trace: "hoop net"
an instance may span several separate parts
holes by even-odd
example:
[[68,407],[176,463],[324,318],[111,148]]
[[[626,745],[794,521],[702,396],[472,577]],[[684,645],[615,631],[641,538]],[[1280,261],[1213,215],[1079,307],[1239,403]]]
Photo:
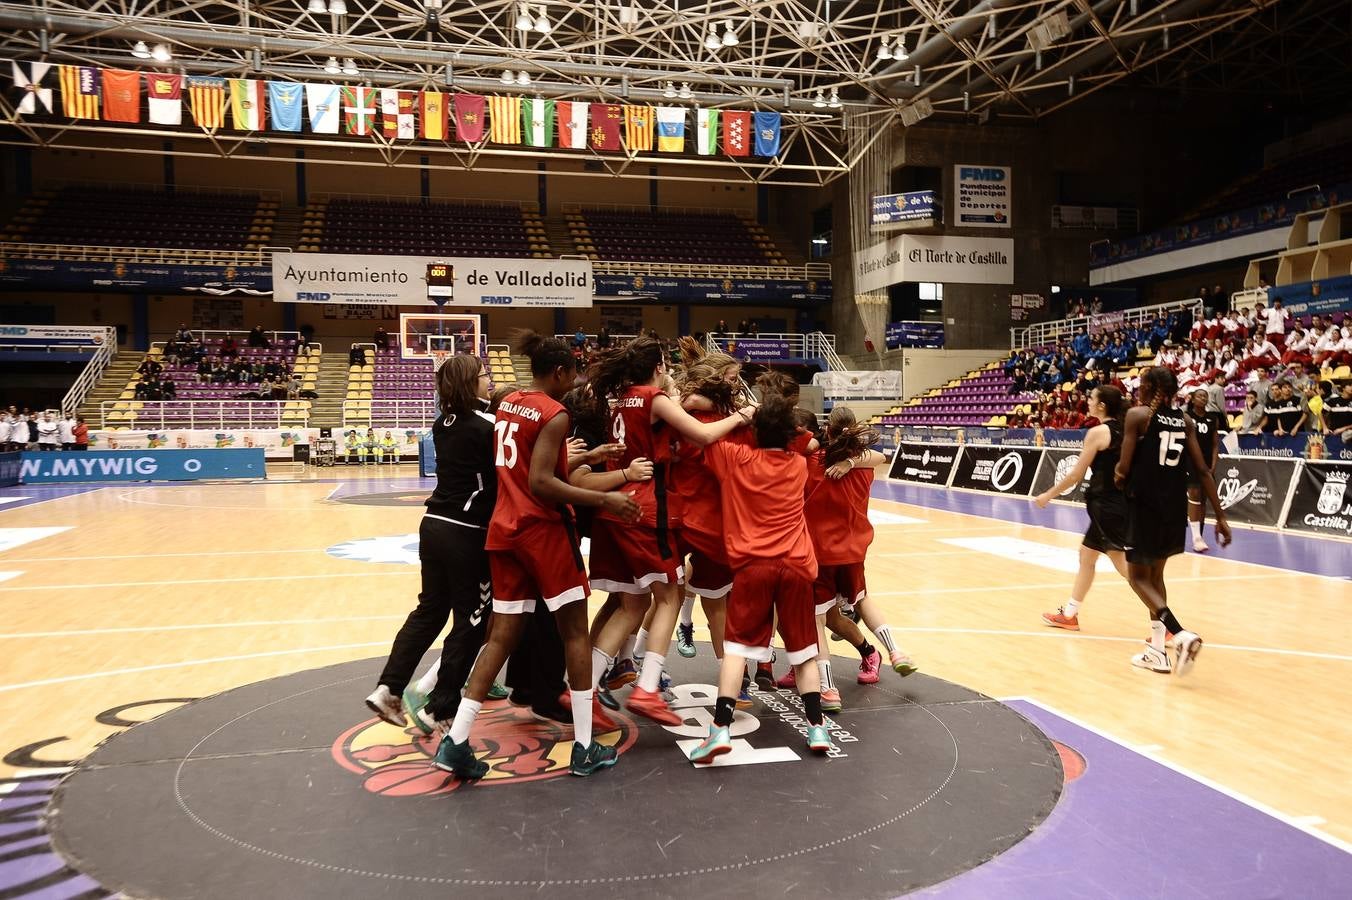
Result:
[[444,350],[430,350],[429,355],[433,363],[434,372],[439,370],[446,361],[452,354],[448,351]]

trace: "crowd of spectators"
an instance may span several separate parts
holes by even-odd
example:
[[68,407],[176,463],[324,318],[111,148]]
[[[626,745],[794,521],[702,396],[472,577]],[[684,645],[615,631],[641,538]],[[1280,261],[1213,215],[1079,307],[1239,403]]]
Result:
[[0,451],[11,452],[26,450],[53,451],[58,450],[88,450],[88,428],[83,417],[69,412],[59,413],[52,410],[36,411],[11,405],[6,409],[0,411]]

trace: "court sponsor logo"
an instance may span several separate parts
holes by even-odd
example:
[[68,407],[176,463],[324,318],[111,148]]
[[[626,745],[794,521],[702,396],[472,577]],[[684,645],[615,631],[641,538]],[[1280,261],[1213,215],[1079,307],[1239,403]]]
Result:
[[419,538],[417,534],[402,535],[360,539],[337,544],[326,549],[328,555],[341,559],[368,562],[415,565],[419,565]]
[[1242,483],[1238,468],[1231,468],[1216,486],[1222,510],[1228,510],[1252,496],[1251,503],[1266,505],[1271,493],[1264,484],[1260,489],[1258,478],[1254,478]]
[[1318,512],[1325,515],[1337,514],[1341,509],[1346,492],[1348,477],[1346,473],[1338,472],[1331,472],[1322,488],[1316,506]]
[[[356,725],[339,736],[332,745],[331,756],[336,764],[361,779],[362,788],[371,793],[396,798],[426,797],[452,793],[467,783],[430,765],[441,736],[424,735],[415,728],[399,729],[376,718]],[[505,701],[486,702],[475,724],[472,740],[479,759],[490,767],[485,777],[476,784],[476,788],[503,786],[568,776],[573,742],[572,726],[536,718],[528,708],[518,708]],[[633,746],[638,736],[638,728],[626,715],[610,712],[618,728],[593,736],[597,742],[614,747],[621,756]]]
[[[1079,454],[1074,454],[1063,458],[1056,462],[1054,479],[1053,484],[1058,483],[1063,479],[1070,475],[1079,461]],[[1064,497],[1075,493],[1080,485],[1072,485],[1060,493],[1060,496]]]
[[997,490],[1006,491],[1010,489],[1018,482],[1023,470],[1023,462],[1021,456],[1015,452],[1010,452],[995,461],[990,471],[990,482]]

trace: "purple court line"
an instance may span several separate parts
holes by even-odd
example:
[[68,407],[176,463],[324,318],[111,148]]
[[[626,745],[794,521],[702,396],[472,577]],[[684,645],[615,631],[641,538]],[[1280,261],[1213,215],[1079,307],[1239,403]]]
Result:
[[1049,897],[1104,898],[1281,898],[1346,896],[1352,881],[1352,854],[1334,839],[1315,836],[1256,807],[1149,758],[1033,702],[1019,699],[1005,702],[1035,723],[1044,733],[1078,752],[1086,760],[1085,774],[1067,785],[1051,815],[1027,838],[1002,855],[955,878],[912,895],[957,900],[998,897],[1002,900],[1042,900]]
[[[877,480],[871,496],[880,499],[1062,531],[1083,534],[1088,522],[1083,506],[1055,502],[1040,510],[1030,499],[950,489],[946,490],[888,480]],[[1301,573],[1343,579],[1352,578],[1352,568],[1348,561],[1352,554],[1352,546],[1346,542],[1297,534],[1261,530],[1236,526],[1232,527],[1233,543],[1227,548],[1218,548],[1209,523],[1205,533],[1212,546],[1209,556]]]
[[[102,889],[95,880],[68,868],[66,861],[52,848],[43,823],[43,809],[58,784],[58,778],[36,776],[31,778],[6,780],[0,783],[16,785],[13,792],[0,795],[0,857],[6,858],[0,865],[0,896],[22,898],[26,900],[59,900],[86,895]],[[42,834],[16,841],[14,836],[37,829]],[[41,808],[20,814],[15,811],[36,805]]]

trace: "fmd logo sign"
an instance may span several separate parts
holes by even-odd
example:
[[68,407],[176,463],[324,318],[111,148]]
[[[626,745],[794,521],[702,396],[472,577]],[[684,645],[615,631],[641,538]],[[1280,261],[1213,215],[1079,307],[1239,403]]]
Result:
[[484,305],[511,305],[514,299],[510,296],[494,296],[486,295],[481,298]]
[[963,180],[972,181],[984,181],[998,182],[1006,180],[1006,172],[1004,168],[960,167],[960,176]]
[[332,298],[332,294],[327,292],[297,292],[297,302],[327,302]]
[[28,328],[21,326],[0,326],[0,335],[9,336],[24,336],[28,334]]

